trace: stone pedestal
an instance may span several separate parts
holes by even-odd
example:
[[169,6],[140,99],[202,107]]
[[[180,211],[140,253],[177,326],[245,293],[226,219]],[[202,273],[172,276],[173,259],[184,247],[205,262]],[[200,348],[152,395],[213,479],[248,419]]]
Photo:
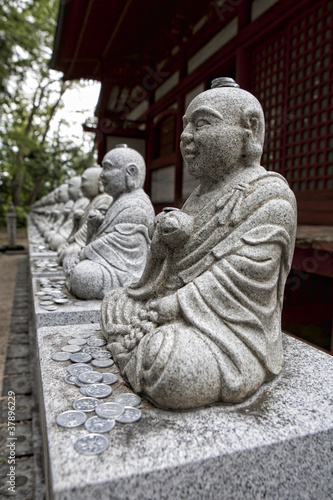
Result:
[[[324,499],[333,498],[332,440],[333,434],[333,358],[295,339],[284,336],[285,365],[280,377],[265,385],[246,403],[235,405],[221,405],[181,412],[159,410],[146,401],[141,402],[142,419],[132,424],[118,424],[106,435],[110,442],[109,448],[102,455],[89,456],[81,455],[74,450],[74,441],[88,433],[84,428],[66,429],[58,427],[55,421],[57,414],[70,409],[74,400],[81,396],[76,387],[65,384],[66,367],[70,362],[57,363],[51,360],[51,354],[61,349],[72,332],[90,332],[95,335],[99,325],[68,325],[63,327],[41,328],[37,331],[37,353],[40,370],[40,398],[44,428],[44,451],[47,463],[49,500],[109,499],[125,500],[154,499],[214,500],[221,499]],[[113,393],[130,391],[123,385],[117,382]],[[100,371],[118,371],[114,366]]]

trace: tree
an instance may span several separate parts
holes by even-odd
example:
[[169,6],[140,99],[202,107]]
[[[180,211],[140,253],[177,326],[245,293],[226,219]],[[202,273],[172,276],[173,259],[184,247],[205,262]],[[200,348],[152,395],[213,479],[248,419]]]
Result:
[[71,175],[81,171],[93,163],[93,152],[84,153],[81,145],[74,145],[67,139],[61,139],[58,131],[52,126],[55,115],[62,105],[62,98],[67,90],[79,84],[62,80],[62,74],[49,69],[48,65],[52,49],[58,3],[58,0],[12,0],[0,5],[0,58],[2,62],[0,66],[0,103],[2,110],[0,117],[0,182],[3,198],[0,203],[6,205],[11,199],[17,207],[28,207],[41,195],[52,189]]

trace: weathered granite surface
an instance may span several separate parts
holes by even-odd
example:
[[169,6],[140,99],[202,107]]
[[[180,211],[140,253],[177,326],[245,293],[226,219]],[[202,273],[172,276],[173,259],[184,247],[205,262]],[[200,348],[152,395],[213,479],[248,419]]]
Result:
[[166,208],[156,218],[151,233],[152,241],[146,267],[140,280],[126,288],[112,290],[104,299],[101,311],[101,326],[110,350],[122,373],[135,392],[143,392],[158,408],[187,409],[217,402],[240,402],[250,396],[264,383],[278,375],[283,365],[281,333],[281,315],[284,287],[291,265],[295,240],[297,212],[295,198],[285,179],[275,172],[267,172],[260,164],[264,138],[264,115],[260,104],[254,96],[238,87],[231,78],[221,78],[213,81],[213,88],[196,96],[186,110],[180,148],[187,169],[200,183],[187,200],[181,210]]
[[[36,293],[41,291],[40,282],[41,275],[40,277],[32,279],[32,301],[33,317],[36,328],[47,326],[64,325],[68,325],[84,323],[94,323],[99,321],[101,302],[100,300],[81,301],[69,294],[65,286],[62,288],[62,292],[66,294],[71,303],[64,304],[60,305],[54,304],[58,309],[50,311],[44,307],[49,307],[40,305],[40,301],[45,297],[39,297]],[[49,279],[59,279],[59,277],[48,274],[45,276]]]
[[[45,456],[47,460],[49,498],[55,500],[79,500],[95,498],[111,500],[170,499],[199,500],[240,499],[245,500],[262,499],[279,500],[332,498],[333,490],[332,439],[333,435],[333,358],[297,340],[284,336],[285,364],[281,374],[273,381],[264,385],[245,403],[233,405],[218,405],[201,409],[182,411],[167,411],[155,408],[144,399],[141,405],[142,417],[136,424],[117,425],[107,436],[110,441],[110,447],[101,455],[89,456],[81,455],[72,448],[76,439],[89,433],[83,428],[69,429],[60,428],[55,421],[57,414],[70,409],[78,394],[77,389],[63,382],[69,362],[56,363],[50,359],[52,353],[58,351],[72,333],[89,332],[95,335],[99,325],[77,325],[64,327],[42,328],[37,331],[38,354],[40,363],[41,387],[40,397],[45,409],[43,414]],[[114,386],[114,393],[129,392],[128,388],[118,383]],[[117,371],[115,366],[100,371]]]

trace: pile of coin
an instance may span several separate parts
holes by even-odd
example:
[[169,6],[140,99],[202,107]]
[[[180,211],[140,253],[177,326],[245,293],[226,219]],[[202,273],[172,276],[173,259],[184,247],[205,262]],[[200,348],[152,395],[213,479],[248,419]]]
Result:
[[[72,410],[62,412],[57,416],[56,421],[59,426],[69,428],[83,426],[90,434],[78,439],[74,445],[75,450],[83,454],[89,455],[100,454],[108,448],[109,440],[100,434],[109,432],[116,426],[116,422],[124,424],[136,422],[141,418],[141,412],[137,407],[141,402],[141,398],[134,393],[123,393],[115,397],[113,401],[102,402],[104,398],[108,398],[112,393],[111,385],[118,381],[118,376],[113,373],[101,373],[92,367],[100,367],[105,368],[115,365],[110,352],[102,349],[106,342],[102,339],[93,336],[89,333],[81,333],[68,340],[66,345],[62,346],[61,351],[53,353],[51,357],[54,361],[66,361],[70,360],[72,364],[66,367],[67,373],[64,378],[65,383],[77,386],[82,396],[74,401]],[[88,419],[85,414],[96,413]]]
[[49,311],[53,311],[57,310],[59,305],[65,305],[71,303],[66,294],[62,292],[62,288],[65,283],[65,280],[59,279],[39,278],[39,282],[40,286],[40,291],[35,293],[39,300],[39,305],[45,310]]
[[39,270],[43,270],[47,271],[56,272],[62,271],[62,266],[59,266],[57,262],[52,258],[46,259],[48,258],[42,258],[35,262],[35,267]]

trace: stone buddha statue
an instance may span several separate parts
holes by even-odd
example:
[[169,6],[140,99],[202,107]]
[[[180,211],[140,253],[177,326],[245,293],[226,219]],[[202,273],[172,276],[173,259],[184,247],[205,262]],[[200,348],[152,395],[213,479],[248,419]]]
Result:
[[69,212],[67,218],[65,218],[62,225],[55,231],[50,234],[48,238],[49,247],[53,250],[57,250],[60,245],[65,245],[72,232],[73,232],[75,215],[78,211],[84,211],[89,203],[89,199],[83,196],[81,189],[81,176],[76,176],[69,179],[68,184],[68,194],[70,199],[73,203]]
[[97,210],[90,212],[88,223],[88,236],[87,245],[80,251],[78,261],[68,269],[66,285],[72,294],[83,299],[102,299],[107,292],[115,288],[127,286],[140,279],[146,263],[150,241],[148,230],[154,219],[154,211],[149,198],[142,189],[144,183],[146,170],[144,159],[138,152],[122,145],[108,152],[102,161],[102,172],[100,177],[106,193],[112,197],[113,202],[104,216]]
[[232,79],[223,78],[213,81],[213,88],[196,96],[186,110],[180,146],[186,168],[200,183],[187,200],[181,210],[167,209],[156,217],[146,267],[139,282],[128,287],[113,290],[104,298],[101,311],[101,327],[109,349],[122,374],[136,392],[144,395],[159,407],[173,409],[188,409],[219,402],[238,403],[252,395],[263,384],[278,375],[283,365],[281,318],[284,285],[292,262],[296,228],[296,205],[294,196],[281,174],[266,171],[260,164],[264,139],[264,116],[260,104],[254,96],[240,88]]
[[66,243],[66,244],[58,246],[59,263],[62,263],[65,271],[76,259],[80,251],[86,244],[88,233],[88,217],[91,210],[99,210],[106,211],[112,202],[112,198],[108,194],[104,192],[102,184],[100,180],[100,175],[102,171],[102,168],[98,166],[88,168],[84,171],[81,177],[81,190],[84,197],[88,198],[90,202],[85,209],[77,210],[75,211],[74,218],[73,230]]

